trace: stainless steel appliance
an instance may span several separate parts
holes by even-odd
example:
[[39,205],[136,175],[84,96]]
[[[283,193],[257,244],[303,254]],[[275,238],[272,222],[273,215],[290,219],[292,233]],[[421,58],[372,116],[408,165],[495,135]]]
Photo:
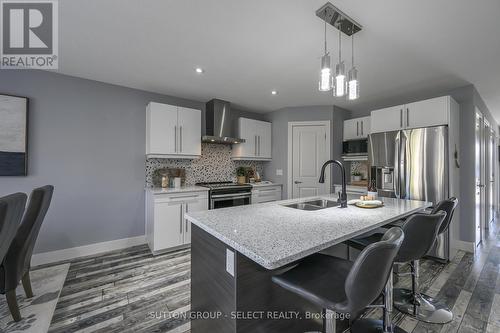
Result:
[[231,182],[214,182],[210,183],[199,183],[196,185],[207,187],[209,188],[209,209],[214,209],[230,207],[250,204],[251,198],[251,192],[252,186],[248,184],[243,184],[243,185]]
[[232,144],[245,143],[244,139],[234,137],[232,129],[234,128],[231,115],[231,106],[229,102],[217,99],[213,99],[206,103],[205,122],[206,123],[205,134],[202,138],[202,142],[224,144]]
[[[448,152],[448,127],[444,126],[432,127],[373,134],[369,135],[368,150],[368,156],[371,167],[371,179],[376,179],[379,195],[412,200],[422,200],[436,203],[448,197],[449,191],[448,167],[449,163]],[[429,255],[444,260],[449,260],[449,233],[440,238]],[[392,191],[383,188],[387,186],[392,171],[393,187]]]
[[368,159],[368,139],[362,139],[360,140],[351,140],[343,142],[343,148],[342,157],[344,161],[363,161]]

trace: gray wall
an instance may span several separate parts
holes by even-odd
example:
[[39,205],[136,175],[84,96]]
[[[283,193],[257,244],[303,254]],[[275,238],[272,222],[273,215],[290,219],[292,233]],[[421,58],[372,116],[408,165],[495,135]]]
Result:
[[[0,195],[20,191],[29,192],[34,187],[46,184],[56,185],[53,202],[40,233],[35,252],[42,252],[143,235],[144,230],[145,134],[145,107],[149,101],[153,101],[203,109],[205,103],[156,94],[43,71],[13,70],[3,70],[0,76],[0,93],[26,96],[30,98],[29,127],[29,162],[28,177],[0,177]],[[234,117],[242,115],[263,119],[261,115],[236,110]]]
[[[340,159],[342,150],[343,125],[343,121],[348,115],[349,111],[333,106],[306,106],[304,107],[290,107],[281,109],[270,113],[266,115],[268,120],[272,122],[272,148],[273,160],[265,165],[264,172],[265,178],[283,184],[283,197],[287,198],[288,194],[287,181],[288,169],[287,171],[288,155],[288,122],[295,121],[315,121],[326,120],[331,122],[331,158]],[[333,181],[337,183],[340,179],[338,172],[333,172]],[[283,176],[276,176],[276,169],[283,169]]]
[[475,163],[475,107],[477,107],[489,121],[498,134],[498,124],[493,117],[479,94],[473,85],[469,85],[462,87],[445,91],[438,91],[431,93],[416,94],[412,96],[401,96],[389,99],[383,104],[378,104],[368,109],[351,113],[350,118],[354,118],[369,115],[371,110],[440,96],[449,95],[453,97],[460,105],[460,144],[459,151],[461,164],[460,173],[460,236],[461,241],[475,242],[475,224],[474,220],[475,204]]

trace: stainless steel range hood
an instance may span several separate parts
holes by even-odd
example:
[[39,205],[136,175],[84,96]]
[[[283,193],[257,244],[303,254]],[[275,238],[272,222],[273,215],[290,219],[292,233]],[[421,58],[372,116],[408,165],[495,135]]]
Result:
[[230,114],[231,112],[231,107],[229,102],[218,99],[213,99],[206,103],[206,133],[202,138],[202,142],[225,144],[236,144],[245,142],[245,139],[236,138],[233,134]]

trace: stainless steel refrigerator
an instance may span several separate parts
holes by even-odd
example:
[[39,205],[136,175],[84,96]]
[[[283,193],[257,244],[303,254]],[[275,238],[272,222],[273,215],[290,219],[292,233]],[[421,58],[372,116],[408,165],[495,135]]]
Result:
[[[371,134],[369,138],[368,152],[372,175],[372,179],[376,180],[378,189],[383,187],[378,184],[383,183],[384,191],[379,191],[379,195],[414,200],[422,200],[436,203],[448,197],[449,191],[449,185],[448,168],[449,164],[448,143],[448,127],[444,126],[432,127]],[[449,233],[440,237],[429,255],[442,260],[449,260]],[[386,187],[391,183],[392,189]]]

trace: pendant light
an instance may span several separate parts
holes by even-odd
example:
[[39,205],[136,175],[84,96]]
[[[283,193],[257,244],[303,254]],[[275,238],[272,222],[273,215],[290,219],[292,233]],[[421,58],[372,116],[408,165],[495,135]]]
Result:
[[341,97],[345,95],[346,91],[346,84],[345,65],[343,61],[342,62],[341,47],[341,37],[342,29],[341,24],[342,26],[342,21],[340,21],[338,27],[337,26],[339,33],[339,61],[336,67],[335,81],[334,84],[333,95],[337,97]]
[[358,98],[359,98],[359,90],[358,71],[354,64],[354,35],[351,35],[352,41],[352,53],[351,51],[352,59],[352,68],[349,70],[348,75],[348,99],[350,100],[354,100]]
[[328,91],[332,89],[331,61],[330,56],[327,50],[326,29],[326,15],[327,13],[325,8],[324,27],[324,54],[321,58],[321,66],[319,78],[319,91]]

